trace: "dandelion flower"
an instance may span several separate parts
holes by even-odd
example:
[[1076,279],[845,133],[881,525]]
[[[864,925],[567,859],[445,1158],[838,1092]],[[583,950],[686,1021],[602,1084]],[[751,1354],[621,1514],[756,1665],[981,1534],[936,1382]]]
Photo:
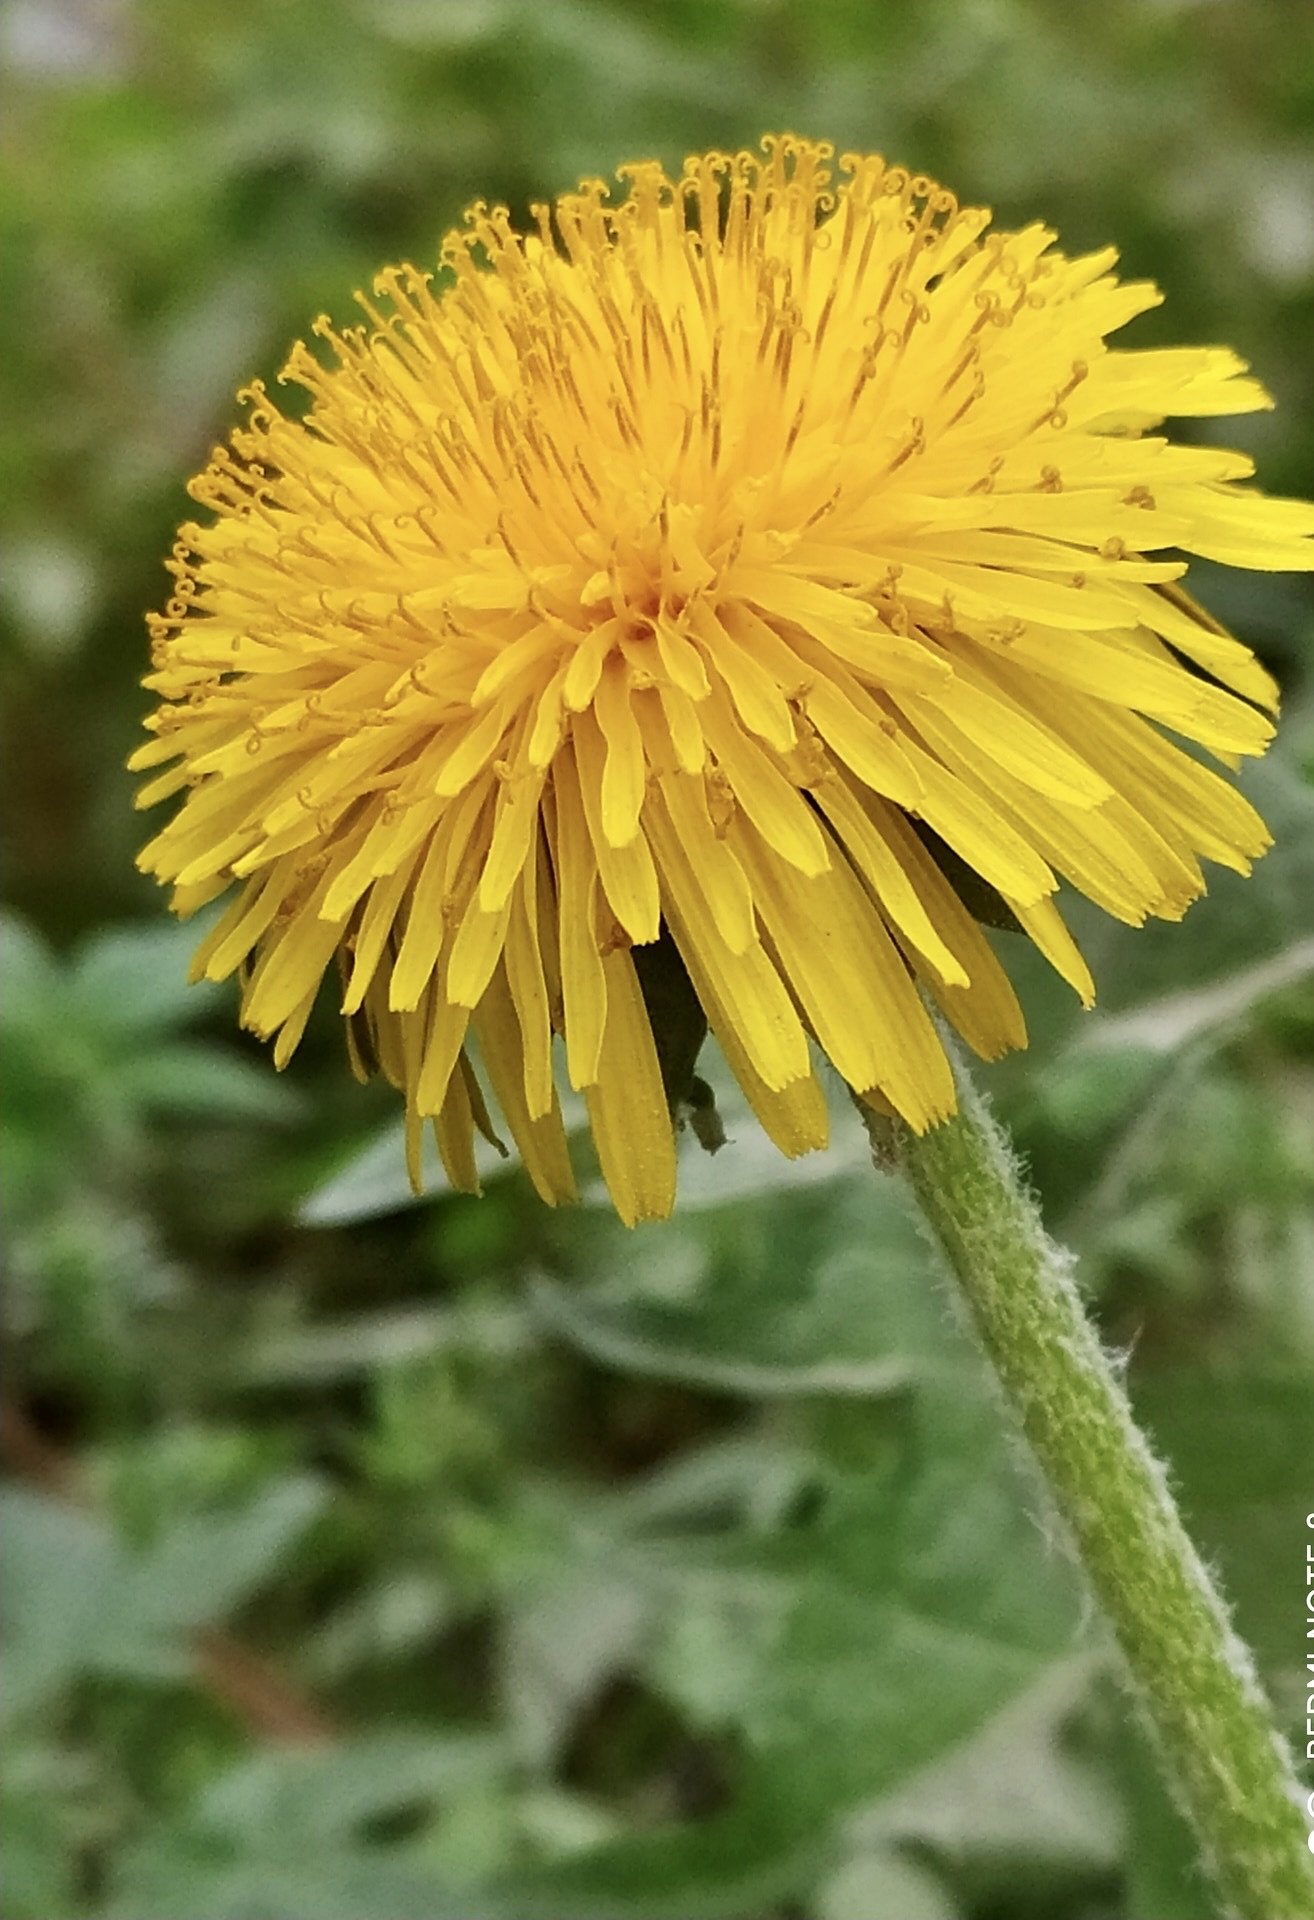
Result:
[[1112,249],[1068,259],[1042,224],[1003,234],[929,179],[853,154],[783,136],[751,154],[693,156],[674,182],[654,163],[622,169],[623,196],[590,179],[516,232],[505,209],[476,204],[442,246],[442,282],[408,264],[379,274],[363,327],[314,326],[328,358],[297,345],[282,376],[310,394],[303,419],[250,388],[245,421],[190,489],[210,519],[180,529],[172,601],[151,623],[156,709],[133,767],[157,768],[140,804],[184,791],[183,805],[140,856],[183,913],[239,889],[196,955],[197,976],[243,978],[242,1019],[287,1061],[335,961],[352,1062],[405,1090],[413,1178],[427,1118],[453,1183],[475,1187],[474,1129],[494,1133],[471,1046],[539,1192],[556,1202],[575,1193],[553,1066],[557,1035],[618,1211],[629,1221],[668,1213],[676,1184],[671,1106],[693,1097],[692,1061],[709,1026],[766,1131],[789,1156],[826,1144],[817,1047],[859,1097],[925,1130],[954,1110],[952,1075],[923,994],[985,1058],[1026,1043],[1020,1007],[980,922],[990,901],[1089,1003],[1092,980],[1054,900],[1062,880],[1126,923],[1178,917],[1203,888],[1202,859],[1243,871],[1269,840],[1258,814],[1191,746],[1232,768],[1270,740],[1271,677],[1179,588],[1190,554],[1249,568],[1310,568],[1314,509],[1250,491],[1244,455],[1164,437],[1162,420],[1267,408],[1267,394],[1227,349],[1110,350],[1105,338],[1161,299],[1151,283],[1119,283]]

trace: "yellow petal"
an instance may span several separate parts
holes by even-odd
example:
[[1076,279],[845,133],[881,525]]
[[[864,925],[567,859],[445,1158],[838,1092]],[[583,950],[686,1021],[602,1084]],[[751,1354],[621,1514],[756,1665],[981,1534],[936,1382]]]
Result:
[[982,929],[968,911],[901,813],[874,800],[867,802],[877,824],[912,877],[931,922],[947,946],[962,959],[970,984],[965,988],[946,985],[933,973],[926,978],[927,987],[965,1040],[981,1058],[992,1059],[1013,1048],[1026,1046],[1026,1031],[1022,1011],[1006,975]]
[[318,910],[328,889],[330,877],[325,875],[300,912],[273,935],[258,964],[243,1008],[244,1023],[262,1037],[269,1037],[317,987],[341,937],[341,926],[318,918]]
[[416,856],[393,873],[373,886],[354,937],[352,970],[345,989],[341,1011],[348,1015],[360,1009],[377,967],[385,945],[394,930],[401,901],[411,885]]
[[479,902],[484,912],[495,912],[505,904],[529,856],[538,822],[543,776],[538,771],[511,772],[502,783],[498,794],[492,836],[480,879]]
[[869,788],[906,807],[915,807],[921,796],[921,784],[898,743],[896,723],[865,695],[857,683],[832,672],[818,677],[809,688],[804,699],[807,716],[833,751]]
[[553,1086],[546,1110],[534,1117],[527,1105],[517,1012],[505,970],[499,966],[474,1017],[475,1028],[490,1083],[536,1190],[549,1205],[571,1203],[578,1198],[559,1102]]
[[943,982],[966,987],[969,977],[956,955],[949,949],[930,920],[913,879],[849,786],[839,778],[823,782],[816,795],[817,803],[830,822],[836,836],[875,895],[884,912]]
[[521,1036],[525,1106],[530,1119],[537,1120],[550,1110],[554,1097],[550,1004],[539,938],[537,904],[537,862],[528,862],[513,895],[504,956],[507,979]]
[[977,764],[1001,767],[1019,781],[1050,798],[1082,808],[1097,807],[1112,791],[1109,784],[1052,732],[1037,724],[1005,697],[992,695],[974,677],[965,662],[951,682],[938,693],[934,702],[906,696],[906,706],[913,718],[929,714],[946,717],[967,743]]
[[675,1200],[676,1160],[673,1125],[666,1104],[659,1063],[648,1017],[630,953],[618,950],[605,955],[602,962],[606,977],[606,1024],[595,1083],[585,1086],[585,1097],[601,1169],[619,1216],[627,1225],[669,1215]]
[[881,1087],[912,1125],[919,1130],[955,1110],[952,1074],[934,1029],[880,918],[847,863],[837,859],[821,874],[805,877],[788,870],[747,824],[737,820],[730,829],[731,844],[748,873],[756,902],[773,947],[819,1041],[836,1068],[854,1089]]
[[660,929],[660,901],[657,877],[647,842],[640,830],[625,845],[617,845],[606,830],[605,775],[611,760],[595,714],[589,710],[577,716],[571,725],[576,767],[591,851],[608,904],[629,937],[640,944],[656,940]]
[[632,706],[625,664],[615,655],[606,664],[596,691],[593,711],[606,744],[605,764],[601,782],[601,821],[608,844],[620,848],[630,844],[638,832],[647,771],[643,740]]
[[418,873],[409,905],[406,927],[390,981],[390,1007],[397,1012],[415,1007],[432,974],[452,919],[464,910],[475,884],[475,862],[466,858],[472,847],[476,849],[487,826],[493,780],[489,773],[469,787],[443,815],[433,833]]
[[705,784],[701,777],[676,772],[660,780],[660,793],[675,838],[664,837],[670,861],[693,870],[700,895],[706,902],[717,932],[731,953],[740,954],[758,940],[751,892],[742,868],[722,837],[715,832],[708,809]]
[[597,1081],[607,1013],[607,982],[596,934],[597,878],[575,764],[571,754],[562,752],[554,768],[556,811],[552,848],[558,891],[559,950],[568,1071],[572,1086],[580,1089]]
[[605,660],[620,637],[620,620],[603,620],[600,625],[590,629],[574,650],[560,693],[572,712],[582,712],[594,698]]
[[683,960],[702,999],[700,981],[723,1009],[726,1024],[756,1074],[769,1089],[779,1091],[811,1071],[806,1038],[787,990],[756,937],[740,951],[732,950],[723,937],[703,873],[686,848],[663,805],[653,803],[651,830],[661,866],[664,913]]
[[[481,1190],[474,1150],[474,1122],[465,1071],[454,1071],[451,1076],[442,1106],[432,1121],[435,1140],[442,1163],[452,1186],[456,1191],[479,1194]],[[463,1051],[459,1063],[462,1070],[468,1065]]]
[[931,755],[906,738],[901,743],[924,789],[917,811],[930,827],[989,883],[1010,896],[1035,901],[1054,890],[1055,879],[1044,861],[978,794],[970,790]]
[[1084,1007],[1091,1007],[1095,998],[1095,987],[1088,967],[1052,899],[1032,904],[1010,903],[1025,931],[1055,969],[1077,992]]
[[717,992],[711,972],[703,965],[701,951],[685,936],[675,935],[690,978],[713,1033],[736,1080],[768,1137],[790,1159],[805,1153],[824,1150],[829,1140],[829,1118],[824,1091],[810,1064],[806,1073],[779,1086],[769,1085],[758,1072],[741,1036],[741,1022]]
[[803,874],[823,871],[829,858],[821,831],[799,794],[769,756],[768,749],[743,734],[724,694],[714,687],[702,711],[703,731],[736,801],[775,851]]
[[703,643],[709,663],[725,683],[742,724],[781,753],[787,753],[795,743],[795,729],[790,710],[774,677],[749,649],[740,646],[719,618],[702,602],[691,615],[691,629]]
[[470,902],[459,924],[447,958],[445,992],[454,1003],[472,1009],[477,1006],[503,950],[510,917],[509,899],[493,912],[485,912],[477,897]]

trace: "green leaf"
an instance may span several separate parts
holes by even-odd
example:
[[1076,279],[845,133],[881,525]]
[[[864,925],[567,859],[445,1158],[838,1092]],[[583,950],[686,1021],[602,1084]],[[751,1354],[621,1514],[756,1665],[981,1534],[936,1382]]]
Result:
[[826,1473],[820,1514],[812,1520],[717,1540],[666,1528],[612,1552],[612,1567],[632,1566],[659,1605],[651,1678],[700,1725],[733,1728],[746,1749],[732,1776],[730,1809],[699,1822],[624,1839],[515,1880],[503,1894],[524,1915],[730,1917],[797,1894],[808,1884],[839,1820],[857,1804],[900,1783],[953,1747],[1035,1677],[1070,1641],[1077,1613],[1068,1575],[1045,1550],[1009,1467],[994,1404],[971,1371],[919,1394],[901,1424],[881,1417],[869,1438],[879,1465]]
[[24,1023],[32,1018],[35,1011],[43,1007],[57,963],[36,930],[18,915],[7,911],[0,913],[0,968],[6,989],[0,1007],[5,1025]]
[[931,1872],[889,1847],[857,1853],[825,1881],[814,1908],[815,1920],[959,1920],[962,1911],[942,1882]]
[[1205,986],[1187,989],[1140,1004],[1123,1012],[1095,1017],[1079,1036],[1073,1051],[1139,1050],[1154,1055],[1171,1055],[1190,1045],[1219,1040],[1268,996],[1314,975],[1314,938],[1299,938],[1268,958]]
[[768,1912],[797,1898],[817,1877],[825,1856],[825,1841],[812,1809],[795,1803],[788,1778],[775,1779],[766,1769],[752,1769],[739,1783],[733,1811],[702,1821],[639,1834],[531,1873],[509,1876],[494,1889],[498,1907],[519,1920],[735,1920],[738,1916]]
[[196,1804],[196,1821],[207,1829],[250,1840],[255,1836],[281,1846],[293,1835],[306,1845],[341,1841],[378,1816],[401,1807],[426,1804],[461,1789],[500,1777],[508,1761],[498,1740],[485,1733],[435,1733],[419,1728],[393,1730],[320,1751],[258,1753],[208,1786]]
[[1194,1835],[1172,1802],[1158,1757],[1131,1713],[1125,1711],[1119,1730],[1120,1777],[1127,1824],[1125,1910],[1141,1920],[1226,1920],[1201,1867]]
[[[57,1754],[22,1747],[10,1740],[0,1783],[0,1814],[4,1835],[4,1910],[7,1920],[47,1920],[54,1915],[76,1912],[76,1864],[66,1805],[60,1804],[69,1793],[71,1768]],[[34,1756],[41,1765],[28,1765]]]
[[865,1465],[837,1483],[817,1529],[791,1542],[800,1585],[793,1614],[742,1713],[746,1738],[798,1772],[797,1792],[820,1807],[887,1789],[958,1741],[1034,1678],[1041,1664],[1068,1645],[1075,1625],[1073,1586],[1066,1566],[1045,1549],[1009,1464],[995,1402],[974,1368],[921,1391],[884,1475]]
[[[411,1188],[406,1168],[405,1118],[398,1118],[350,1155],[345,1164],[304,1199],[297,1215],[303,1226],[332,1227],[358,1223],[431,1201],[452,1192],[429,1127],[424,1130],[422,1157],[422,1191],[418,1196]],[[488,1184],[517,1163],[513,1147],[506,1158],[480,1136],[475,1137],[475,1160],[481,1183]]]
[[209,1784],[182,1822],[158,1830],[126,1855],[109,1913],[118,1920],[276,1920],[480,1920],[480,1900],[444,1887],[418,1847],[369,1845],[369,1824],[391,1814],[417,1815],[443,1799],[497,1778],[505,1762],[496,1743],[485,1736],[431,1733],[401,1730],[313,1752],[271,1752],[255,1756]]
[[[613,1578],[628,1570],[652,1604],[644,1672],[698,1727],[731,1730],[747,1749],[730,1810],[697,1826],[614,1843],[514,1885],[526,1913],[734,1915],[798,1892],[844,1811],[904,1780],[969,1734],[1067,1645],[1076,1617],[1068,1573],[1045,1552],[1013,1474],[979,1364],[947,1325],[928,1257],[896,1182],[872,1176],[809,1193],[712,1210],[648,1236],[597,1235],[590,1262],[603,1278],[585,1293],[539,1279],[534,1308],[596,1361],[718,1392],[797,1404],[803,1453],[779,1477],[782,1499],[764,1510],[727,1502],[736,1455],[716,1448],[700,1486],[695,1459],[626,1494],[607,1561]],[[814,1517],[792,1519],[805,1492]],[[586,1636],[587,1600],[576,1601]]]
[[1131,1375],[1134,1406],[1158,1449],[1166,1454],[1188,1527],[1206,1559],[1220,1570],[1223,1589],[1235,1606],[1239,1631],[1275,1676],[1289,1675],[1293,1699],[1307,1645],[1292,1625],[1291,1579],[1303,1579],[1304,1518],[1309,1509],[1309,1462],[1314,1459],[1314,1393],[1307,1373],[1239,1364],[1231,1367],[1186,1366]]
[[[865,1398],[902,1389],[912,1377],[907,1359],[897,1355],[870,1359],[739,1358],[701,1317],[640,1303],[608,1303],[582,1300],[567,1287],[539,1278],[530,1294],[535,1312],[549,1330],[571,1341],[597,1363],[626,1372],[678,1381],[707,1392],[762,1399],[799,1396],[834,1395]],[[761,1345],[769,1344],[771,1330],[767,1328]]]
[[319,1383],[345,1380],[452,1352],[504,1358],[526,1352],[533,1342],[526,1315],[518,1305],[492,1300],[486,1302],[462,1301],[458,1305],[429,1307],[319,1321],[264,1335],[251,1347],[243,1372],[253,1382]]
[[79,1510],[14,1487],[0,1494],[0,1520],[7,1544],[0,1562],[0,1586],[9,1652],[5,1712],[18,1717],[42,1702],[94,1661],[94,1648],[106,1595],[112,1594],[120,1572],[120,1555],[109,1527]]
[[537,1278],[530,1297],[545,1324],[606,1366],[745,1397],[832,1395],[865,1398],[903,1388],[922,1365],[937,1362],[946,1353],[942,1311],[929,1250],[914,1221],[901,1182],[868,1170],[865,1175],[735,1205],[630,1235],[609,1223],[589,1262],[604,1278],[587,1291]]
[[244,1507],[226,1513],[189,1517],[166,1530],[148,1549],[133,1552],[98,1518],[18,1489],[2,1496],[7,1548],[1,1573],[13,1670],[6,1703],[14,1713],[29,1711],[84,1673],[116,1673],[151,1678],[179,1677],[189,1671],[188,1635],[227,1614],[266,1580],[323,1505],[324,1489],[306,1475],[271,1484]]
[[248,1060],[203,1042],[173,1041],[120,1061],[115,1068],[115,1087],[149,1112],[236,1121],[264,1122],[286,1120],[300,1112],[302,1103],[294,1089],[271,1072],[267,1062]]
[[[119,1602],[126,1631],[121,1654],[130,1666],[139,1634],[163,1639],[188,1632],[227,1615],[268,1578],[324,1507],[328,1492],[322,1482],[306,1474],[271,1482],[246,1504],[229,1512],[209,1512],[185,1518],[170,1526],[144,1554],[126,1555]],[[101,1661],[113,1664],[113,1641],[108,1632],[102,1643]]]
[[859,1853],[897,1846],[921,1859],[934,1860],[951,1879],[961,1901],[972,1911],[1009,1910],[1064,1913],[1083,1910],[1083,1897],[1113,1882],[1122,1869],[1125,1840],[1123,1813],[1108,1773],[1103,1732],[1109,1660],[1102,1652],[1064,1657],[1041,1669],[1034,1683],[934,1765],[861,1813],[846,1830],[845,1843]]
[[99,588],[94,557],[87,543],[50,532],[8,540],[6,562],[0,581],[0,601],[32,652],[47,664],[59,662],[76,652],[94,615]]
[[504,1706],[518,1758],[546,1770],[577,1712],[613,1674],[631,1667],[651,1621],[654,1595],[622,1565],[616,1566],[608,1544],[601,1552],[561,1556],[561,1564],[551,1570],[540,1568],[538,1578],[524,1594],[509,1595],[503,1630],[502,1679]]
[[419,1859],[395,1858],[383,1850],[333,1845],[298,1854],[294,1834],[274,1852],[248,1855],[236,1849],[216,1856],[214,1842],[207,1836],[177,1835],[164,1828],[125,1852],[105,1920],[404,1920],[503,1920],[465,1890],[446,1889]]
[[190,957],[205,932],[208,916],[183,924],[170,919],[113,926],[95,933],[78,948],[71,964],[67,988],[69,1014],[85,1020],[90,1028],[135,1035],[165,1031],[199,1017],[213,1003],[218,991],[212,983],[189,984],[187,973]]

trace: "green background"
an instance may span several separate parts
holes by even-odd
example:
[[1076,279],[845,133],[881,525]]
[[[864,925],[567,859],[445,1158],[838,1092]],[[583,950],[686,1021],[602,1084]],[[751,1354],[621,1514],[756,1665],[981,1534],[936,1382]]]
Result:
[[[919,0],[681,0],[583,5],[474,0],[13,0],[1,13],[0,329],[5,878],[3,1173],[9,1232],[4,1813],[9,1920],[537,1920],[698,1920],[1206,1920],[1210,1910],[1045,1513],[892,1182],[871,1175],[839,1103],[833,1152],[787,1170],[729,1101],[730,1147],[710,1161],[688,1142],[675,1221],[627,1235],[598,1205],[550,1215],[514,1168],[494,1171],[486,1196],[402,1204],[393,1095],[351,1082],[328,1004],[284,1078],[234,1029],[232,993],[182,984],[190,942],[131,864],[145,830],[123,764],[145,710],[143,609],[160,604],[185,481],[228,427],[238,384],[277,371],[289,341],[392,258],[426,260],[471,198],[505,199],[514,211],[632,157],[742,144],[784,127],[925,169],[1010,223],[1045,216],[1071,251],[1117,241],[1127,274],[1157,278],[1169,297],[1135,337],[1236,345],[1276,395],[1279,410],[1202,433],[1253,451],[1269,491],[1314,494],[1314,10],[1303,0]],[[1280,674],[1287,712],[1279,748],[1245,780],[1279,838],[1249,883],[1222,875],[1183,925],[1135,933],[1074,913],[1103,993],[1093,1016],[1002,936],[1034,1029],[1031,1052],[986,1073],[1130,1382],[1291,1727],[1303,1716],[1303,1576],[1314,1445],[1314,613],[1306,579],[1200,571],[1199,592]]]

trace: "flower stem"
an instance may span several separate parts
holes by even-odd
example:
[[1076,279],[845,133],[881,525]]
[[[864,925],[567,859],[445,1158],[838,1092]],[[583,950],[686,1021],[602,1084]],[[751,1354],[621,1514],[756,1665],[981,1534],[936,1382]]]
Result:
[[[1246,1648],[1231,1629],[1226,1609],[1184,1528],[1161,1468],[1136,1425],[1120,1380],[1084,1310],[1067,1255],[1049,1240],[1004,1137],[960,1067],[958,1116],[920,1136],[894,1122],[893,1148],[966,1296],[973,1324],[1067,1526],[1077,1556],[1115,1631],[1173,1791],[1230,1912],[1244,1920],[1310,1920],[1314,1913],[1314,1860],[1307,1848],[1296,1776]],[[891,1125],[865,1113],[878,1163],[889,1164]]]

